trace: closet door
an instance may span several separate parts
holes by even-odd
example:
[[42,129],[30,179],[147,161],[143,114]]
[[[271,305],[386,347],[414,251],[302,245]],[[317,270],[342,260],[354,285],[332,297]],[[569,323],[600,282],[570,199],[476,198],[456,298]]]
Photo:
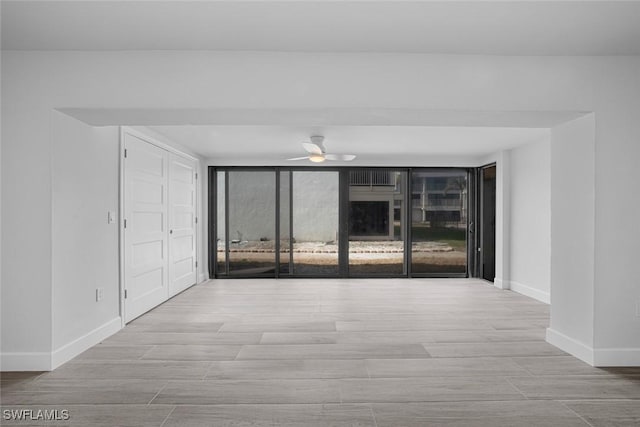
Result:
[[169,297],[168,268],[168,182],[168,152],[149,143],[133,135],[124,133],[125,156],[124,161],[124,269],[125,289],[124,312],[126,322],[130,321],[163,302]]
[[169,292],[171,297],[197,282],[196,247],[196,229],[197,225],[196,212],[196,183],[197,161],[169,153]]

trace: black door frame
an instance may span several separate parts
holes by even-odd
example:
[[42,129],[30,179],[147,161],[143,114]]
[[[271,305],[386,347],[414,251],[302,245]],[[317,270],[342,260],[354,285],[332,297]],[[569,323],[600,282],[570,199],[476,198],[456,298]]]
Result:
[[[475,169],[476,191],[473,192],[476,199],[475,204],[475,210],[476,224],[475,228],[474,259],[475,265],[473,277],[484,278],[484,265],[485,258],[484,237],[489,232],[485,229],[484,206],[486,202],[486,196],[484,193],[483,174],[486,169],[493,168],[497,168],[497,163],[493,162],[481,166]],[[495,256],[496,240],[496,231],[494,225],[493,236],[494,241],[493,248],[493,252],[494,273],[496,260]],[[494,200],[493,213],[494,211],[494,220],[497,213],[497,206],[494,205],[498,200]],[[497,185],[497,176],[494,183]]]
[[[466,231],[466,267],[464,273],[415,273],[411,271],[412,262],[411,261],[411,247],[413,240],[411,222],[411,211],[409,214],[409,221],[407,221],[409,229],[409,249],[407,253],[408,259],[409,277],[414,278],[462,278],[473,277],[473,271],[470,267],[471,262],[470,249],[473,243],[472,236],[470,232],[474,220],[473,209],[469,209],[472,207],[470,195],[475,192],[474,186],[474,180],[472,179],[474,168],[456,167],[416,167],[408,169],[410,173],[409,182],[409,195],[413,194],[412,172],[422,172],[420,171],[430,172],[436,170],[458,171],[466,173],[467,185],[467,208]],[[408,209],[412,209],[411,205]]]
[[[208,173],[208,202],[209,278],[386,278],[425,278],[436,277],[455,278],[476,277],[478,264],[475,258],[477,237],[474,228],[475,218],[477,214],[476,189],[477,175],[480,168],[450,167],[360,167],[338,166],[334,167],[300,166],[283,167],[279,166],[208,166]],[[280,274],[280,206],[281,202],[280,185],[281,172],[289,172],[289,195],[290,201],[293,188],[292,176],[294,171],[339,172],[339,212],[338,273],[334,275],[318,275]],[[350,274],[349,269],[349,171],[358,169],[399,171],[406,174],[403,223],[404,230],[404,257],[402,274]],[[412,267],[412,172],[433,170],[452,170],[465,171],[467,175],[467,258],[465,273],[412,273]],[[275,175],[275,274],[241,275],[229,275],[229,236],[228,223],[229,199],[228,178],[230,171],[272,171]],[[216,228],[217,226],[217,172],[225,172],[225,273],[218,273]],[[289,225],[291,234],[292,221],[290,216]],[[290,251],[290,264],[294,253]]]

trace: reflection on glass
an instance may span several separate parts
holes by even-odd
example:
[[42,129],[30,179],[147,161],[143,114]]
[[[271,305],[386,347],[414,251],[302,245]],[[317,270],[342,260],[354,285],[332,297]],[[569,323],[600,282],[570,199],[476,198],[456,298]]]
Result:
[[292,176],[292,198],[291,202],[293,233],[291,241],[293,242],[293,274],[300,275],[337,275],[339,271],[338,266],[339,260],[338,251],[339,209],[339,173],[334,171],[293,171]]
[[359,169],[350,171],[349,176],[349,273],[353,275],[400,275],[405,273],[404,252],[404,201],[406,190],[406,172],[380,169]]
[[217,250],[216,254],[217,270],[217,274],[226,274],[225,245],[225,206],[226,202],[225,197],[225,172],[219,171],[216,174],[217,185],[216,192],[217,216],[216,239],[216,244]]
[[[277,171],[273,170],[229,170],[216,172],[217,186],[217,218],[215,234],[218,249],[215,260],[218,275],[276,276],[276,259],[280,266],[279,275],[322,276],[335,276],[339,274],[339,234],[348,235],[348,274],[353,275],[406,275],[408,266],[405,260],[406,231],[411,230],[411,274],[464,275],[467,270],[467,171],[451,169],[414,169],[410,175],[412,192],[408,192],[409,175],[405,169],[349,169],[344,189],[348,189],[348,203],[344,204],[348,221],[340,231],[340,172],[328,170]],[[279,218],[279,235],[276,235],[276,214]],[[279,173],[280,188],[276,188],[276,173]],[[281,249],[276,252],[277,238]],[[410,217],[410,230],[405,222]]]
[[287,275],[291,273],[290,262],[290,213],[290,171],[284,171],[280,173],[280,213],[279,217],[280,223],[280,257],[279,259],[280,265],[279,275]]
[[481,277],[492,282],[495,280],[495,239],[496,217],[496,165],[483,168],[481,172],[481,205],[480,226],[481,246],[480,259]]
[[228,196],[229,274],[256,275],[275,275],[275,171],[228,171]]
[[467,234],[467,172],[457,170],[443,170],[441,171],[413,171],[412,176],[412,221],[411,225],[412,239],[412,273],[435,274],[460,273],[464,274],[467,270],[466,238]]

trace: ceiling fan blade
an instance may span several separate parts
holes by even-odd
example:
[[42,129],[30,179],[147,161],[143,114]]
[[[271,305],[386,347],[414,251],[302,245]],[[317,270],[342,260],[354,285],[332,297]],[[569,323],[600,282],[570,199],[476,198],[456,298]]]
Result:
[[305,157],[300,157],[286,159],[289,161],[292,161],[308,159],[310,157],[308,156],[303,156]]
[[317,155],[323,154],[322,148],[316,144],[307,142],[302,142],[302,145],[306,151],[312,154],[319,154]]
[[325,158],[328,160],[349,161],[355,160],[356,156],[351,154],[325,154]]

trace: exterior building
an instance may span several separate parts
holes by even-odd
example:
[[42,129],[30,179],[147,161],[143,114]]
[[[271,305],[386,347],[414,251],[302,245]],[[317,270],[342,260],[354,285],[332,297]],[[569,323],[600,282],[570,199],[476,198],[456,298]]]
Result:
[[432,177],[422,176],[412,183],[412,222],[422,222],[431,226],[448,227],[455,227],[466,226],[467,214],[466,200],[467,196],[467,179],[455,174],[449,176],[445,173],[438,173]]
[[350,222],[349,240],[402,240],[405,232],[400,225],[403,214],[404,184],[403,175],[397,172],[384,170],[367,169],[349,172]]

